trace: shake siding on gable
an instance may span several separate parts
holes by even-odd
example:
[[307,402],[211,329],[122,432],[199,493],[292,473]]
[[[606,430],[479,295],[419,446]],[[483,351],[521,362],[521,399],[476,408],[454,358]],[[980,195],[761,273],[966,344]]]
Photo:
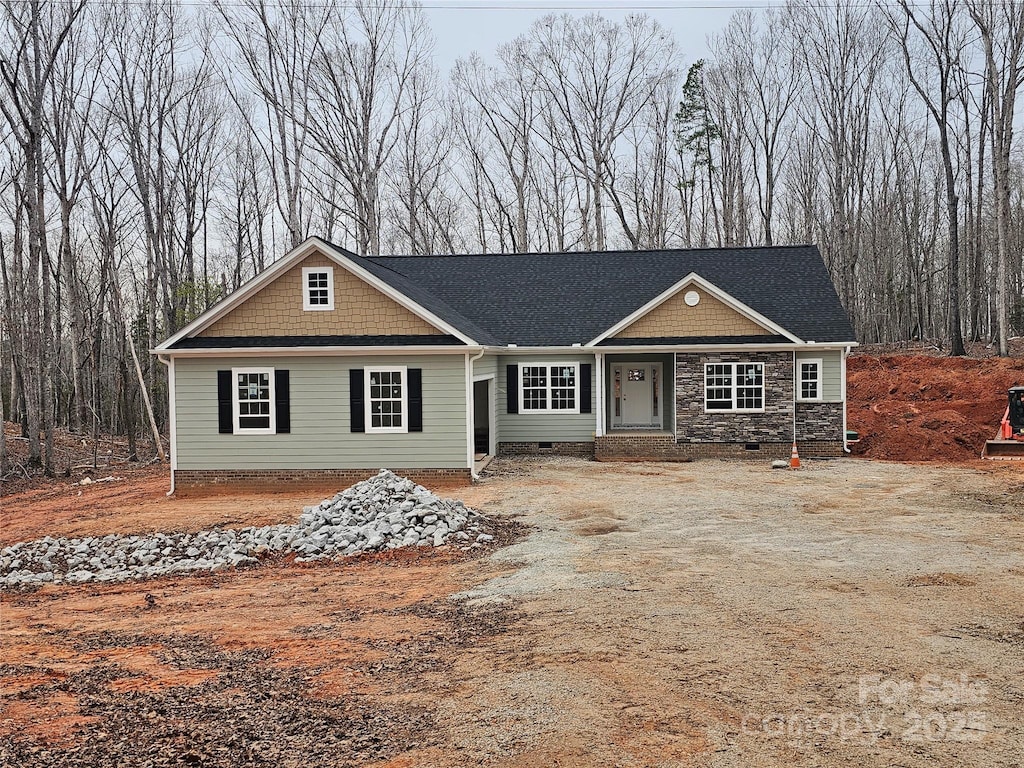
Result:
[[[595,408],[593,402],[596,397],[595,359],[594,355],[562,354],[558,355],[502,356],[498,359],[497,428],[499,442],[586,442],[594,440],[596,424]],[[592,413],[525,413],[509,414],[506,407],[507,379],[507,366],[513,364],[529,364],[534,362],[539,363],[574,362],[591,364]]]
[[[635,321],[617,334],[613,338],[639,338],[772,335],[772,331],[767,330],[701,289],[693,288],[680,291]],[[700,297],[699,303],[693,307],[686,305],[684,297],[689,290],[695,290]]]
[[[197,335],[204,337],[259,336],[358,335],[443,335],[440,331],[324,255],[314,254],[300,262]],[[303,267],[333,267],[334,311],[308,311],[303,309]]]
[[[181,358],[175,361],[176,428],[179,470],[252,469],[315,469],[400,467],[407,468],[465,468],[467,461],[466,450],[465,357],[461,355],[290,357],[256,357],[221,359]],[[372,366],[403,365],[422,370],[423,398],[423,431],[419,433],[379,434],[350,432],[348,369]],[[291,433],[272,435],[218,434],[216,371],[250,366],[286,369],[290,371]]]

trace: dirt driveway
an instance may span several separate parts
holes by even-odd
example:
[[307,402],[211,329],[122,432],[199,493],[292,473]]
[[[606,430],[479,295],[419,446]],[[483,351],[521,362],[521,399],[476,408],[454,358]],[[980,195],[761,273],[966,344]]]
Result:
[[[120,765],[631,766],[1020,766],[1024,750],[1024,469],[1018,465],[918,466],[850,460],[806,464],[800,472],[772,471],[757,463],[610,464],[557,460],[501,462],[481,484],[450,493],[491,514],[514,517],[531,527],[523,538],[479,558],[441,552],[307,568],[284,562],[227,575],[100,587],[61,587],[4,597],[0,658],[0,758],[19,765]],[[256,499],[237,499],[263,521],[288,518],[284,510],[267,512]],[[244,517],[244,510],[208,507],[211,517]],[[165,508],[170,520],[185,502],[170,500]],[[189,526],[204,525],[202,507]]]

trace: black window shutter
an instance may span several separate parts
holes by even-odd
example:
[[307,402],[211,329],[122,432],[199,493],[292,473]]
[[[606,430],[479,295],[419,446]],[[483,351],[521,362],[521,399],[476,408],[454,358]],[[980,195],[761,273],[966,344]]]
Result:
[[364,369],[353,368],[349,370],[350,384],[350,432],[365,432],[364,389]]
[[232,370],[217,370],[218,421],[220,434],[233,434],[232,382]]
[[290,391],[289,370],[275,369],[275,410],[276,430],[278,434],[290,433]]
[[592,365],[588,363],[584,363],[580,365],[580,385],[579,389],[580,403],[580,413],[592,413]]
[[422,396],[422,369],[416,368],[407,369],[408,387],[407,401],[409,410],[408,427],[408,432],[423,432],[422,411],[423,407]]
[[506,383],[507,397],[507,413],[512,414],[519,413],[518,400],[519,380],[518,382],[519,372],[519,365],[510,363],[507,367],[507,379]]

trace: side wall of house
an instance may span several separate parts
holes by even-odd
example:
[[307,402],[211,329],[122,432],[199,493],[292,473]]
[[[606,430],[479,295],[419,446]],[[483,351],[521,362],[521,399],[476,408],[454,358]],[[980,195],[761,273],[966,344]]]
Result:
[[[501,355],[496,361],[497,367],[496,420],[499,454],[547,452],[576,455],[592,455],[596,425],[596,373],[595,356],[591,354],[560,354],[556,355]],[[589,413],[508,413],[508,386],[517,387],[517,381],[508,382],[507,366],[537,363],[560,363],[590,364],[591,405]],[[521,396],[516,398],[521,403]]]
[[[464,354],[453,355],[365,356],[312,356],[229,358],[177,358],[175,364],[177,470],[315,470],[397,468],[451,469],[467,467],[467,434]],[[349,368],[398,365],[422,369],[423,432],[378,434],[351,432],[349,393]],[[218,434],[217,370],[246,367],[285,369],[289,371],[291,432],[287,434],[257,435]]]
[[[843,441],[843,419],[845,404],[842,399],[841,352],[832,349],[797,354],[797,359],[822,359],[822,402],[794,402],[795,388],[795,373],[792,352],[678,353],[676,360],[676,437],[678,443],[787,443],[795,438],[799,442],[829,443],[828,452],[832,452]],[[755,413],[707,412],[704,405],[704,365],[716,362],[748,362],[764,364],[764,411]]]

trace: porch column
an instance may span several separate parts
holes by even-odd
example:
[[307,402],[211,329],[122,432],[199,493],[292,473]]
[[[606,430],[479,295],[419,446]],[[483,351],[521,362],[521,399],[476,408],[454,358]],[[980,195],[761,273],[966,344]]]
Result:
[[595,437],[602,437],[605,433],[605,397],[604,354],[597,351],[595,360],[596,370],[596,388],[597,394],[595,432]]
[[673,352],[671,370],[670,376],[665,376],[666,379],[671,381],[671,405],[672,411],[671,428],[674,442],[678,433],[677,424],[679,414],[676,396],[677,380],[676,382],[678,361],[677,358],[678,352]]

